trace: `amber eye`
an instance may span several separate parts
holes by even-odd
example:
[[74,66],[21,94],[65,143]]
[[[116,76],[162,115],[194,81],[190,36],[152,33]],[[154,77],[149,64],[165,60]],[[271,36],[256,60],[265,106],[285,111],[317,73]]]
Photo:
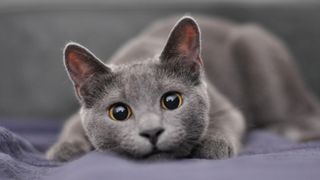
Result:
[[164,94],[161,99],[161,106],[163,109],[172,110],[173,110],[181,106],[183,102],[183,99],[181,94],[177,92],[168,92]]
[[116,103],[112,105],[111,105],[108,111],[109,117],[113,120],[122,121],[126,120],[130,118],[132,114],[132,112],[129,106],[123,103]]

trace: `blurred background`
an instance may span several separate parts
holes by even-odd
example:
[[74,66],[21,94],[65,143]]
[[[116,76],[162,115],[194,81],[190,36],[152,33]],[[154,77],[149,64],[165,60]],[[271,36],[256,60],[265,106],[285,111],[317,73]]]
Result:
[[[294,0],[157,0],[92,0],[88,1],[64,0],[0,0],[0,125],[4,126],[23,135],[32,142],[38,142],[42,132],[52,132],[52,139],[42,139],[47,143],[51,143],[56,137],[56,133],[60,127],[63,120],[78,109],[78,104],[74,95],[72,86],[64,69],[62,61],[62,49],[67,41],[76,41],[86,46],[102,59],[106,60],[125,42],[136,35],[148,25],[154,21],[171,15],[196,14],[211,16],[217,16],[241,23],[255,22],[261,25],[281,38],[287,45],[296,59],[308,86],[320,96],[320,2],[306,0],[302,1]],[[28,136],[29,132],[33,132],[32,136]],[[40,149],[46,147],[38,145]],[[34,131],[40,134],[34,135]]]

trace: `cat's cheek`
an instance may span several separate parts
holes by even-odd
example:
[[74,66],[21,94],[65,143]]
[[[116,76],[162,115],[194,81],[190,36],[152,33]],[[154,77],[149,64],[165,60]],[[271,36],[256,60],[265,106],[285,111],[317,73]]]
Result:
[[116,145],[116,141],[117,137],[116,137],[114,132],[116,128],[115,126],[107,122],[106,121],[106,117],[104,114],[100,114],[95,111],[92,109],[86,109],[82,108],[80,112],[81,119],[83,127],[90,141],[95,148],[102,151],[110,148]]

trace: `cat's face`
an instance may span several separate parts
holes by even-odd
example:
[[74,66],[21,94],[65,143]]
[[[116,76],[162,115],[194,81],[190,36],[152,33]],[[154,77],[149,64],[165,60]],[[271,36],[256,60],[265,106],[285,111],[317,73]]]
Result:
[[81,115],[83,126],[93,146],[98,149],[116,152],[139,158],[157,155],[167,155],[177,157],[188,156],[206,131],[208,124],[208,112],[209,106],[206,88],[202,78],[203,70],[200,52],[199,29],[192,18],[182,18],[174,28],[160,57],[141,62],[117,66],[107,67],[85,48],[77,44],[72,43],[68,44],[65,50],[66,67],[73,82],[79,99],[82,106]]

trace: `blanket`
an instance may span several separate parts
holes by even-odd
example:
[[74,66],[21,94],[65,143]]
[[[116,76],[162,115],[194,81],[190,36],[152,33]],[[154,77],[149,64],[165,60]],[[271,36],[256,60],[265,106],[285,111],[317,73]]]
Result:
[[120,180],[125,179],[135,180],[148,179],[158,180],[179,179],[189,180],[194,179],[200,180],[209,179],[229,180],[231,179],[244,180],[257,179],[262,180],[279,179],[302,180],[300,179],[316,180],[320,179],[320,141],[316,141],[300,144],[268,132],[260,130],[251,132],[248,136],[244,147],[239,156],[228,159],[222,160],[191,159],[171,161],[149,162],[137,161],[125,159],[114,154],[97,152],[93,151],[78,159],[67,163],[59,163],[46,160],[42,152],[36,149],[33,144],[36,144],[37,138],[31,139],[26,136],[22,137],[3,127],[0,127],[0,179],[45,179],[60,180],[65,179],[70,180],[75,179],[79,180],[96,179]]

